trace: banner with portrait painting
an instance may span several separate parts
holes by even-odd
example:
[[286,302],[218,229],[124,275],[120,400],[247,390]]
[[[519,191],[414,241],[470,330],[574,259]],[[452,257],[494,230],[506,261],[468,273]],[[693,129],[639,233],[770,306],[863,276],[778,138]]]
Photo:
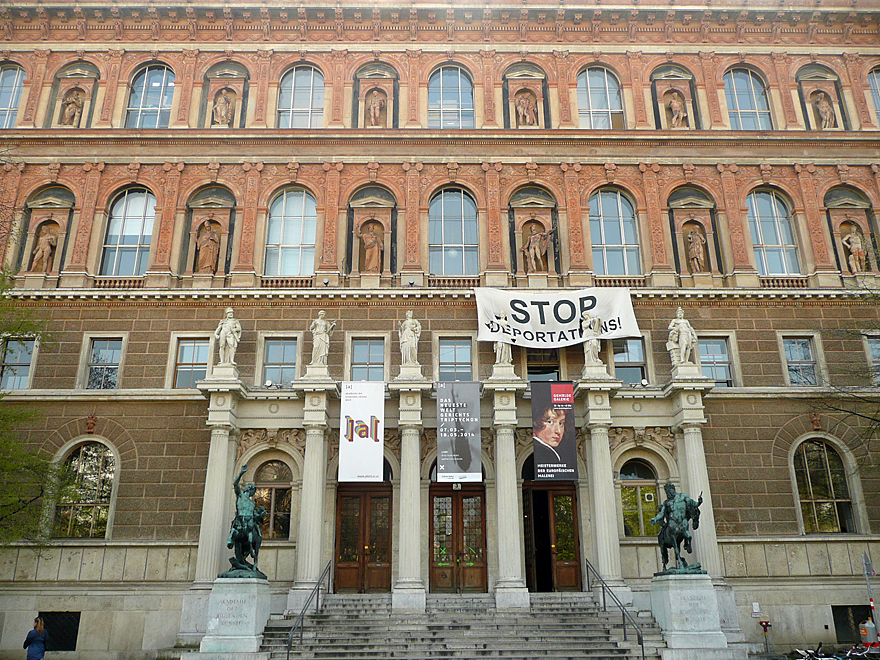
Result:
[[384,458],[384,382],[342,382],[340,417],[340,443],[338,477],[338,482],[381,482],[383,478]]
[[539,480],[573,481],[578,479],[577,460],[576,431],[574,416],[574,388],[571,382],[532,381],[531,386],[532,420],[535,479]]
[[437,482],[482,482],[481,442],[480,427],[480,382],[437,382]]

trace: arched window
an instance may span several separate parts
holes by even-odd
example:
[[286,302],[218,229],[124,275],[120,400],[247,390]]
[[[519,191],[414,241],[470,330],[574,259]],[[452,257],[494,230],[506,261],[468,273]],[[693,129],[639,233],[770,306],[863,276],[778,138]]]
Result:
[[267,516],[261,524],[261,530],[264,539],[288,539],[290,535],[291,509],[291,488],[292,474],[290,468],[280,460],[272,460],[261,465],[255,473],[254,482],[256,487],[255,502],[258,506],[264,506],[267,512]]
[[112,451],[100,442],[89,442],[78,446],[64,463],[65,480],[69,479],[70,485],[62,489],[56,508],[53,536],[58,537],[83,538],[104,538],[107,530],[115,469],[115,460]]
[[731,128],[735,130],[773,130],[768,97],[766,88],[760,77],[753,71],[743,68],[729,70],[723,78]]
[[473,85],[467,73],[461,68],[457,66],[442,66],[431,75],[428,86],[428,128],[463,129],[475,127],[474,101]]
[[470,276],[477,275],[479,271],[477,210],[476,203],[470,195],[459,189],[446,189],[434,196],[431,201],[429,211],[429,270],[431,274],[447,276]]
[[590,197],[589,208],[594,270],[597,275],[621,276],[641,275],[641,266],[637,226],[634,208],[631,202],[617,190],[601,190]]
[[578,103],[580,123],[580,128],[601,129],[625,129],[620,84],[615,75],[603,67],[590,67],[579,74],[577,80]]
[[619,474],[624,528],[624,536],[653,536],[659,532],[659,526],[650,524],[650,520],[658,513],[658,493],[659,489],[657,476],[652,466],[642,459],[633,459],[626,462],[622,467]]
[[870,87],[876,115],[876,122],[879,127],[880,125],[880,68],[871,71],[868,76],[869,87]]
[[14,127],[23,86],[24,70],[16,65],[5,65],[0,68],[0,128],[4,129]]
[[856,532],[851,500],[847,484],[846,471],[842,459],[835,449],[828,443],[817,440],[807,440],[797,447],[794,457],[794,468],[799,500],[805,533],[815,533]]
[[323,128],[324,96],[324,78],[321,72],[314,67],[304,65],[295,67],[282,77],[279,87],[279,92],[277,116],[277,128]]
[[146,129],[159,128],[166,128],[170,125],[171,107],[173,98],[175,75],[171,69],[163,65],[151,65],[141,70],[135,77],[132,82],[125,127]]
[[304,189],[288,189],[274,199],[270,207],[268,222],[264,272],[265,276],[308,276],[314,273],[315,247],[317,223],[316,199]]
[[146,189],[130,189],[117,197],[111,208],[102,255],[100,274],[108,276],[141,276],[146,272],[155,216],[156,198]]
[[800,274],[798,248],[789,208],[780,195],[773,191],[761,190],[750,193],[747,198],[748,218],[756,263],[759,274],[763,276],[780,276]]

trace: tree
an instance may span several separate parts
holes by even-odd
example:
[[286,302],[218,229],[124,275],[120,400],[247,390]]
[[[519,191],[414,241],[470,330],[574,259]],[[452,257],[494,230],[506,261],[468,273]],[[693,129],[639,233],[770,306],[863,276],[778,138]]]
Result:
[[[50,456],[33,451],[25,441],[23,429],[39,418],[39,410],[28,404],[12,404],[2,400],[5,395],[0,395],[0,495],[0,544],[21,541],[39,542],[44,527],[43,520],[44,506],[58,488],[64,488],[65,480]],[[10,294],[12,283],[10,274],[0,272],[0,337],[5,354],[22,349],[18,339],[46,339],[45,322],[29,309],[24,307]],[[4,367],[6,377],[14,376],[15,367]]]

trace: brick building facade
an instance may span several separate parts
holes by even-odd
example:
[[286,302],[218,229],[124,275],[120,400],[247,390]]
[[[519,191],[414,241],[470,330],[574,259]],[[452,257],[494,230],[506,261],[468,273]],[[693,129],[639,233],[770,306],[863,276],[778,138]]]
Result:
[[[35,612],[80,612],[77,658],[155,657],[156,650],[204,635],[206,593],[225,560],[232,478],[244,464],[274,513],[261,554],[277,613],[298,604],[329,561],[338,569],[346,543],[373,545],[375,571],[358,558],[352,590],[390,591],[405,606],[447,587],[437,573],[436,548],[469,553],[483,573],[452,588],[492,592],[501,605],[527,605],[530,590],[586,590],[586,560],[637,605],[643,605],[659,556],[650,520],[665,482],[707,499],[695,554],[717,583],[729,641],[756,644],[764,640],[750,613],[757,602],[781,645],[835,641],[865,602],[862,554],[880,563],[880,485],[873,452],[857,419],[829,412],[821,402],[849,385],[874,398],[870,374],[880,363],[880,321],[873,296],[879,278],[876,207],[880,206],[880,5],[839,1],[696,5],[502,4],[442,9],[426,4],[343,6],[190,2],[170,9],[124,0],[113,6],[22,1],[0,8],[0,138],[9,149],[0,180],[0,203],[7,212],[4,258],[23,304],[49,311],[51,336],[42,343],[10,337],[1,376],[7,402],[37,402],[45,415],[25,434],[35,448],[77,465],[95,488],[83,501],[56,503],[53,545],[41,555],[17,546],[0,553],[0,657],[12,657]],[[603,342],[601,355],[615,381],[578,389],[579,481],[555,490],[532,479],[529,379],[582,380],[581,346],[544,352],[513,348],[516,379],[492,383],[492,345],[478,342],[474,286],[538,290],[628,286],[643,338]],[[434,481],[436,402],[430,383],[450,376],[482,382],[483,484],[467,492],[479,505],[468,519],[453,491]],[[386,482],[369,490],[337,483],[340,381],[357,380],[361,368],[387,382]],[[680,305],[698,334],[703,380],[677,379],[665,345],[668,325]],[[423,328],[417,354],[428,384],[399,382],[398,324],[410,309]],[[322,309],[333,322],[327,382],[304,379],[312,338],[309,327]],[[216,371],[215,328],[229,306],[244,327],[233,373]],[[546,262],[530,273],[523,246],[532,231],[552,231]],[[571,558],[539,558],[535,534],[560,538],[571,530]],[[568,524],[535,531],[534,515],[558,500]],[[374,514],[370,528],[352,529],[346,503]],[[370,232],[379,237],[378,268],[361,238]],[[447,514],[465,529],[444,539],[439,527]],[[471,549],[455,546],[462,533],[477,540]]]

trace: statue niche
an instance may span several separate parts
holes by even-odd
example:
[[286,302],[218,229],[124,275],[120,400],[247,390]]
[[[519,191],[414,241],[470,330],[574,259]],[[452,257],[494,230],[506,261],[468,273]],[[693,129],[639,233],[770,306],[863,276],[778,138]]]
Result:
[[211,124],[211,128],[228,128],[232,125],[235,114],[235,108],[237,97],[235,92],[228,87],[225,87],[218,91],[214,98],[212,109]]
[[66,127],[77,128],[81,125],[83,111],[86,95],[84,91],[78,87],[74,87],[66,93],[62,102],[59,117],[59,125]]
[[688,269],[691,274],[705,273],[710,271],[708,257],[706,248],[708,243],[704,227],[699,222],[693,221],[685,222],[682,228],[682,233],[685,244],[687,259],[687,265]]
[[663,105],[667,121],[667,126],[671,129],[685,129],[689,128],[687,105],[685,97],[681,92],[676,89],[670,89],[663,97]]
[[851,220],[840,225],[840,232],[841,242],[844,247],[846,259],[850,271],[852,275],[868,272],[869,266],[867,259],[867,244],[864,236],[858,224]]
[[384,237],[384,229],[381,223],[375,220],[371,220],[362,224],[357,235],[360,239],[359,270],[361,274],[371,274],[378,275],[382,273],[383,265]]
[[31,259],[29,272],[42,272],[48,274],[54,270],[55,257],[60,231],[60,226],[55,222],[50,220],[41,224],[37,229],[34,236],[34,247],[31,253]]
[[523,261],[528,274],[543,273],[548,273],[548,250],[554,230],[546,230],[545,226],[532,215],[532,219],[523,224],[522,231],[522,243]]
[[373,88],[365,95],[365,106],[364,111],[365,119],[365,123],[368,128],[387,128],[387,96],[385,92],[377,88]]
[[522,90],[517,92],[514,98],[514,107],[516,114],[516,128],[539,128],[539,123],[537,99],[534,93],[528,90]]
[[217,270],[218,261],[220,250],[221,236],[219,223],[212,221],[213,213],[208,220],[204,221],[199,228],[196,238],[197,246],[197,252],[194,267],[194,272],[202,274],[215,274]]

